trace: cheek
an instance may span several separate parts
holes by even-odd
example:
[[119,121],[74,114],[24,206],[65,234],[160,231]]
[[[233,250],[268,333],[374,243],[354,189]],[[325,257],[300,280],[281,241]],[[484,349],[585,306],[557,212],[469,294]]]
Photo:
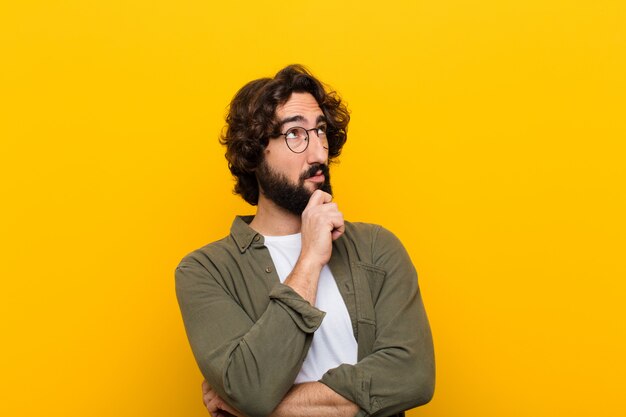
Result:
[[263,154],[263,158],[266,164],[267,164],[274,169],[276,169],[276,167],[280,167],[281,163],[280,152],[279,152],[275,149],[269,147],[265,149]]
[[294,182],[299,180],[300,176],[307,168],[304,160],[301,155],[295,154],[288,150],[286,151],[289,153],[285,153],[283,149],[278,149],[268,146],[264,152],[264,159],[266,163],[273,171],[281,173]]
[[294,160],[289,163],[284,165],[283,166],[283,172],[295,183],[299,182],[302,174],[306,170],[306,166],[304,166],[300,161]]

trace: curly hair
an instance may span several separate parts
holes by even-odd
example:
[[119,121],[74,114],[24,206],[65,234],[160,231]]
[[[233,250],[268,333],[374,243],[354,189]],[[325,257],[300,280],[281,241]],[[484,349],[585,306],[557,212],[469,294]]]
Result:
[[220,137],[220,143],[226,146],[226,157],[230,171],[236,180],[234,192],[241,195],[251,206],[258,203],[259,189],[255,173],[256,169],[263,159],[263,152],[270,139],[279,135],[279,124],[276,117],[276,108],[288,101],[292,93],[309,93],[314,97],[327,120],[327,136],[329,143],[328,155],[330,163],[341,154],[341,150],[347,139],[347,128],[350,118],[348,110],[337,93],[326,86],[317,79],[302,65],[291,65],[282,69],[272,78],[261,78],[248,83],[237,92],[230,104],[225,126]]

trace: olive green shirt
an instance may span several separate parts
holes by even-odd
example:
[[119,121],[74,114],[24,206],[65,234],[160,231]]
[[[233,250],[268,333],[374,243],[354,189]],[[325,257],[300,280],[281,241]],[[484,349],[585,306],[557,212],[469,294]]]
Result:
[[[176,269],[176,292],[189,341],[200,370],[211,386],[224,400],[250,417],[268,416],[284,397],[293,384],[308,351],[315,331],[321,323],[325,314],[305,300],[290,287],[280,282],[263,237],[247,225],[253,217],[235,217],[229,236],[194,251],[185,256]],[[416,272],[404,247],[392,233],[377,225],[345,222],[345,233],[335,241],[329,265],[349,313],[358,347],[358,361],[355,365],[343,364],[326,372],[320,381],[360,407],[359,416],[390,416],[426,403],[431,399],[434,389],[435,368],[431,332],[420,294]]]

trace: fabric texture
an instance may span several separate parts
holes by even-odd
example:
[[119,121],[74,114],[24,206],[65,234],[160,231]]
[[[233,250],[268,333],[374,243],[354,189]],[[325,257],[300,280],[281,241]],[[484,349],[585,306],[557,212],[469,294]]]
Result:
[[[176,269],[176,291],[187,334],[199,368],[209,383],[224,400],[251,417],[269,415],[292,386],[312,341],[313,334],[323,320],[325,313],[314,307],[288,286],[280,282],[262,236],[248,226],[253,217],[235,217],[229,236],[194,251],[185,256]],[[361,408],[357,416],[390,416],[429,402],[434,390],[435,367],[431,332],[422,301],[415,269],[404,247],[392,233],[377,225],[345,222],[346,232],[334,242],[329,265],[348,310],[354,334],[358,342],[358,361],[355,365],[344,364],[328,371],[320,381]]]

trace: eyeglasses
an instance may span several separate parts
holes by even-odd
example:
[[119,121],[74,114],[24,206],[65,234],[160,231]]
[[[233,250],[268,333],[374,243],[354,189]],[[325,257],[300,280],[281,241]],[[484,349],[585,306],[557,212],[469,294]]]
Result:
[[327,127],[323,125],[310,129],[305,129],[302,127],[293,127],[289,129],[284,133],[282,133],[278,136],[284,136],[287,145],[290,150],[295,153],[302,153],[308,148],[309,142],[309,132],[314,130],[320,140],[323,148],[327,150],[329,147],[327,135]]

